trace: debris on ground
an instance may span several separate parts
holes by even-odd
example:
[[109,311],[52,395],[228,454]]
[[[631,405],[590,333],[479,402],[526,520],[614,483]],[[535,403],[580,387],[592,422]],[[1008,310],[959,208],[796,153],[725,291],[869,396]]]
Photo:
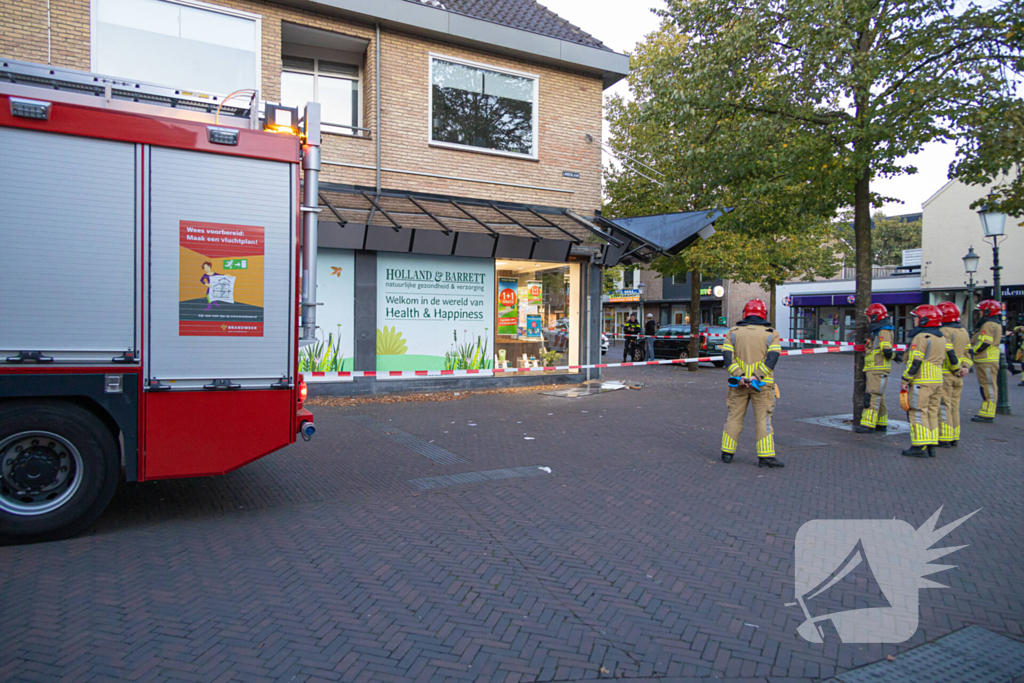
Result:
[[513,387],[452,392],[439,392],[400,394],[346,397],[314,397],[305,402],[305,406],[347,407],[370,404],[390,404],[412,402],[432,402],[457,401],[476,395],[508,394],[513,393],[539,393],[549,389],[551,385],[538,385],[526,387]]

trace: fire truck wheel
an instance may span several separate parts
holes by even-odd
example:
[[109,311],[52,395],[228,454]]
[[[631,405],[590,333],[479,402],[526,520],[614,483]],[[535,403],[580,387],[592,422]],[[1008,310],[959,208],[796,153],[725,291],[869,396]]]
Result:
[[74,535],[93,522],[109,503],[116,489],[120,475],[120,460],[117,439],[93,413],[75,404],[51,401],[20,401],[0,405],[0,543],[14,543],[56,540]]

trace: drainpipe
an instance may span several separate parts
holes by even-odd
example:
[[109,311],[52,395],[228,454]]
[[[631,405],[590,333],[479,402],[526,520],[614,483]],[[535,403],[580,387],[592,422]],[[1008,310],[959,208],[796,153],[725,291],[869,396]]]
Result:
[[319,184],[318,177],[321,166],[320,103],[309,102],[306,107],[305,120],[306,141],[302,148],[303,190],[303,198],[301,207],[302,219],[302,286],[301,309],[301,330],[300,339],[311,343],[316,337],[317,259],[318,240]]
[[376,192],[378,196],[381,191],[381,169],[382,165],[381,148],[381,48],[380,44],[381,38],[380,25],[376,23],[375,28],[375,106],[376,128],[375,134],[376,140]]
[[[592,338],[591,340],[592,329],[591,320],[592,312],[591,308],[593,296],[593,285],[592,281],[594,264],[594,256],[592,253],[587,263],[586,286],[585,291],[580,293],[584,294],[586,303],[586,359],[584,364],[588,366],[586,370],[586,381],[591,381],[591,369],[589,366],[593,364],[592,353]],[[601,348],[600,342],[597,348]]]

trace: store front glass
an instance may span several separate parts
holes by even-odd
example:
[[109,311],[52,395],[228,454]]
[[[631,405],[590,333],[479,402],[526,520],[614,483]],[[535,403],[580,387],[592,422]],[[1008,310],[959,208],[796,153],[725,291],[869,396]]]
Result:
[[519,368],[574,365],[578,363],[582,338],[581,323],[580,280],[581,270],[579,264],[565,264],[525,261],[499,260],[495,262],[497,286],[494,326],[495,331],[494,358],[495,367]]

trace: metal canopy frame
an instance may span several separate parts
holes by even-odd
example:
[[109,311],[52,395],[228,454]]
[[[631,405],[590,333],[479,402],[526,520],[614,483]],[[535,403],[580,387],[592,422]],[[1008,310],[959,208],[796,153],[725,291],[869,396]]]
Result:
[[[320,183],[320,203],[338,220],[334,227],[324,226],[332,236],[325,241],[335,247],[416,253],[544,260],[566,260],[573,251],[589,246],[601,249],[598,263],[607,267],[622,263],[649,263],[659,256],[676,253],[694,240],[711,234],[705,231],[684,230],[683,241],[673,246],[658,243],[658,235],[645,236],[622,221],[605,218],[598,212],[591,218],[584,218],[570,209],[419,192],[384,190],[345,184]],[[670,214],[676,216],[685,218],[687,214]]]
[[383,190],[378,193],[374,189],[351,185],[321,183],[320,200],[342,227],[355,224],[370,227],[382,227],[382,222],[374,220],[378,215],[384,217],[388,226],[397,232],[404,228],[439,230],[446,235],[464,232],[485,233],[496,239],[503,236],[527,238],[536,243],[548,239],[567,240],[577,246],[592,235],[616,244],[619,240],[581,219],[567,209],[417,192]]

